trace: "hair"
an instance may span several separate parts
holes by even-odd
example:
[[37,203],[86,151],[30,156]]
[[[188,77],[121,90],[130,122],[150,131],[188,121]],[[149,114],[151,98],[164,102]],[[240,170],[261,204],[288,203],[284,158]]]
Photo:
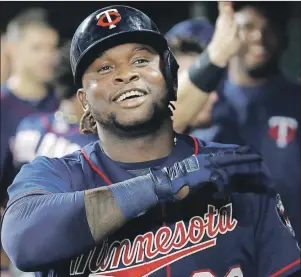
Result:
[[289,2],[272,2],[274,3],[264,1],[260,2],[240,1],[242,2],[232,2],[234,3],[233,7],[235,12],[239,11],[246,7],[253,7],[267,19],[270,25],[276,33],[280,41],[282,54],[287,48],[289,43],[288,27],[289,21],[291,14],[291,6]]
[[55,69],[53,85],[54,85],[56,94],[58,99],[60,100],[69,99],[76,95],[77,89],[77,88],[74,83],[72,71],[70,61],[70,54],[71,40],[69,40],[64,43],[60,49],[59,54],[59,62]]
[[9,23],[7,27],[7,38],[9,41],[13,41],[17,40],[21,38],[25,30],[32,26],[37,26],[47,28],[52,28],[52,27],[48,20],[48,16],[47,11],[41,8],[33,8],[23,11],[15,16]]
[[286,31],[290,17],[291,7],[289,2],[272,2],[274,3],[263,1],[256,2],[250,1],[239,1],[237,2],[232,2],[234,3],[233,7],[235,12],[239,11],[244,8],[248,6],[253,7],[259,11],[269,20],[272,25],[279,29],[283,31]]
[[182,37],[179,36],[172,39],[169,39],[168,42],[170,48],[172,52],[176,54],[179,53],[185,54],[194,53],[201,54],[204,50],[199,41],[197,38],[189,37]]
[[97,134],[97,125],[95,120],[90,110],[90,108],[87,108],[82,116],[80,120],[80,127],[79,127],[81,135],[82,134]]

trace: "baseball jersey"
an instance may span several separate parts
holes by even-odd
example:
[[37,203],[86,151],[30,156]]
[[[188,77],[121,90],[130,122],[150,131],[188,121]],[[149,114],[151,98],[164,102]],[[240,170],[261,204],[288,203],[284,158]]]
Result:
[[[300,269],[300,252],[279,195],[270,192],[262,194],[253,192],[233,193],[231,197],[225,199],[212,197],[215,190],[214,185],[208,185],[181,201],[163,206],[157,206],[141,214],[91,249],[86,249],[79,255],[53,263],[44,271],[35,274],[39,276],[48,276],[65,277],[69,276],[160,277],[249,277],[286,276]],[[206,148],[224,146],[211,143],[206,144],[192,137],[179,134],[174,150],[168,157],[147,162],[135,163],[123,163],[114,161],[104,154],[98,142],[88,144],[81,150],[59,159],[38,158],[30,164],[23,167],[13,185],[9,188],[10,204],[26,195],[70,192],[87,190],[123,181],[148,172],[149,168],[169,166],[194,154],[202,153]],[[63,249],[54,242],[42,244],[58,250],[44,249],[44,255],[38,257],[45,261],[50,255],[56,255]],[[33,249],[35,248],[35,236],[28,242]],[[47,222],[47,228],[51,228],[51,222]],[[38,234],[43,234],[43,225]],[[74,241],[75,247],[80,241]]]
[[91,142],[98,140],[98,136],[93,134],[80,134],[78,122],[73,124],[69,123],[61,116],[59,112],[54,113],[34,114],[22,120],[17,129],[12,151],[15,165],[18,169],[24,164],[32,161],[38,156],[46,156],[50,158],[59,158],[78,150]]
[[10,147],[12,142],[14,138],[15,132],[18,125],[22,119],[31,114],[39,112],[51,112],[55,111],[58,107],[58,102],[53,92],[49,88],[49,92],[45,98],[39,101],[27,101],[17,98],[7,86],[3,85],[1,88],[1,138],[0,143],[1,147],[0,158],[0,167],[1,189],[1,198],[5,193],[6,188],[7,190],[7,184],[10,184],[15,173],[15,171],[12,165],[12,156]]
[[253,146],[256,151],[260,152],[264,161],[268,167],[277,190],[280,194],[286,207],[287,211],[298,237],[301,238],[301,203],[300,199],[301,191],[301,163],[300,159],[301,151],[300,145],[301,135],[300,131],[301,117],[301,85],[291,81],[283,75],[279,75],[265,84],[253,87],[243,87],[235,85],[229,79],[224,83],[222,88],[219,92],[220,101],[214,106],[212,114],[213,120],[221,128],[213,140],[219,142],[228,143],[247,144]]

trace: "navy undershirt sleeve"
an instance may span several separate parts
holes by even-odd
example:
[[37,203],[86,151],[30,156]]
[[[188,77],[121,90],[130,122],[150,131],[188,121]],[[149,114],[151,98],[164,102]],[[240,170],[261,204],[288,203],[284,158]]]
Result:
[[[84,191],[72,192],[72,180],[70,170],[66,164],[60,159],[50,159],[42,157],[23,167],[8,190],[9,196],[9,202],[2,221],[1,239],[3,247],[9,257],[18,268],[24,271],[37,271],[38,268],[66,259],[83,252],[87,248],[93,247],[95,243],[89,228],[86,216],[84,198]],[[74,171],[73,175],[77,175]],[[80,178],[79,174],[76,178]]]
[[19,200],[8,209],[3,220],[2,229],[2,243],[4,248],[8,255],[17,267],[26,271],[31,271],[41,266],[57,262],[81,253],[87,248],[92,248],[95,244],[90,231],[86,216],[84,201],[84,192],[75,192],[73,193],[65,193],[46,195],[41,195],[27,196]]

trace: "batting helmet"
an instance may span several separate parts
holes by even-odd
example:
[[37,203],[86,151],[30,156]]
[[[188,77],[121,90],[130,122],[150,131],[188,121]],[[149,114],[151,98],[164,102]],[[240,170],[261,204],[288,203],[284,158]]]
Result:
[[96,11],[87,17],[81,24],[76,31],[72,40],[70,57],[72,70],[75,83],[78,87],[81,87],[82,76],[84,72],[93,61],[101,52],[114,46],[126,43],[140,43],[148,45],[154,48],[161,56],[164,62],[164,66],[163,73],[166,80],[169,91],[172,93],[171,100],[176,100],[177,82],[177,75],[178,65],[174,56],[169,48],[165,37],[161,34],[156,25],[149,17],[142,12],[131,7],[119,5],[114,5]]

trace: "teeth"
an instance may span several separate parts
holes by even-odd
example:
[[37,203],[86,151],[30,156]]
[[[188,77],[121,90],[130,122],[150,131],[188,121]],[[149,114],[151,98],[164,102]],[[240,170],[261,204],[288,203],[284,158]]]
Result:
[[120,102],[124,100],[129,97],[133,96],[137,96],[139,97],[145,95],[142,92],[138,91],[129,91],[131,92],[127,92],[118,97],[118,100],[117,98],[116,102]]

